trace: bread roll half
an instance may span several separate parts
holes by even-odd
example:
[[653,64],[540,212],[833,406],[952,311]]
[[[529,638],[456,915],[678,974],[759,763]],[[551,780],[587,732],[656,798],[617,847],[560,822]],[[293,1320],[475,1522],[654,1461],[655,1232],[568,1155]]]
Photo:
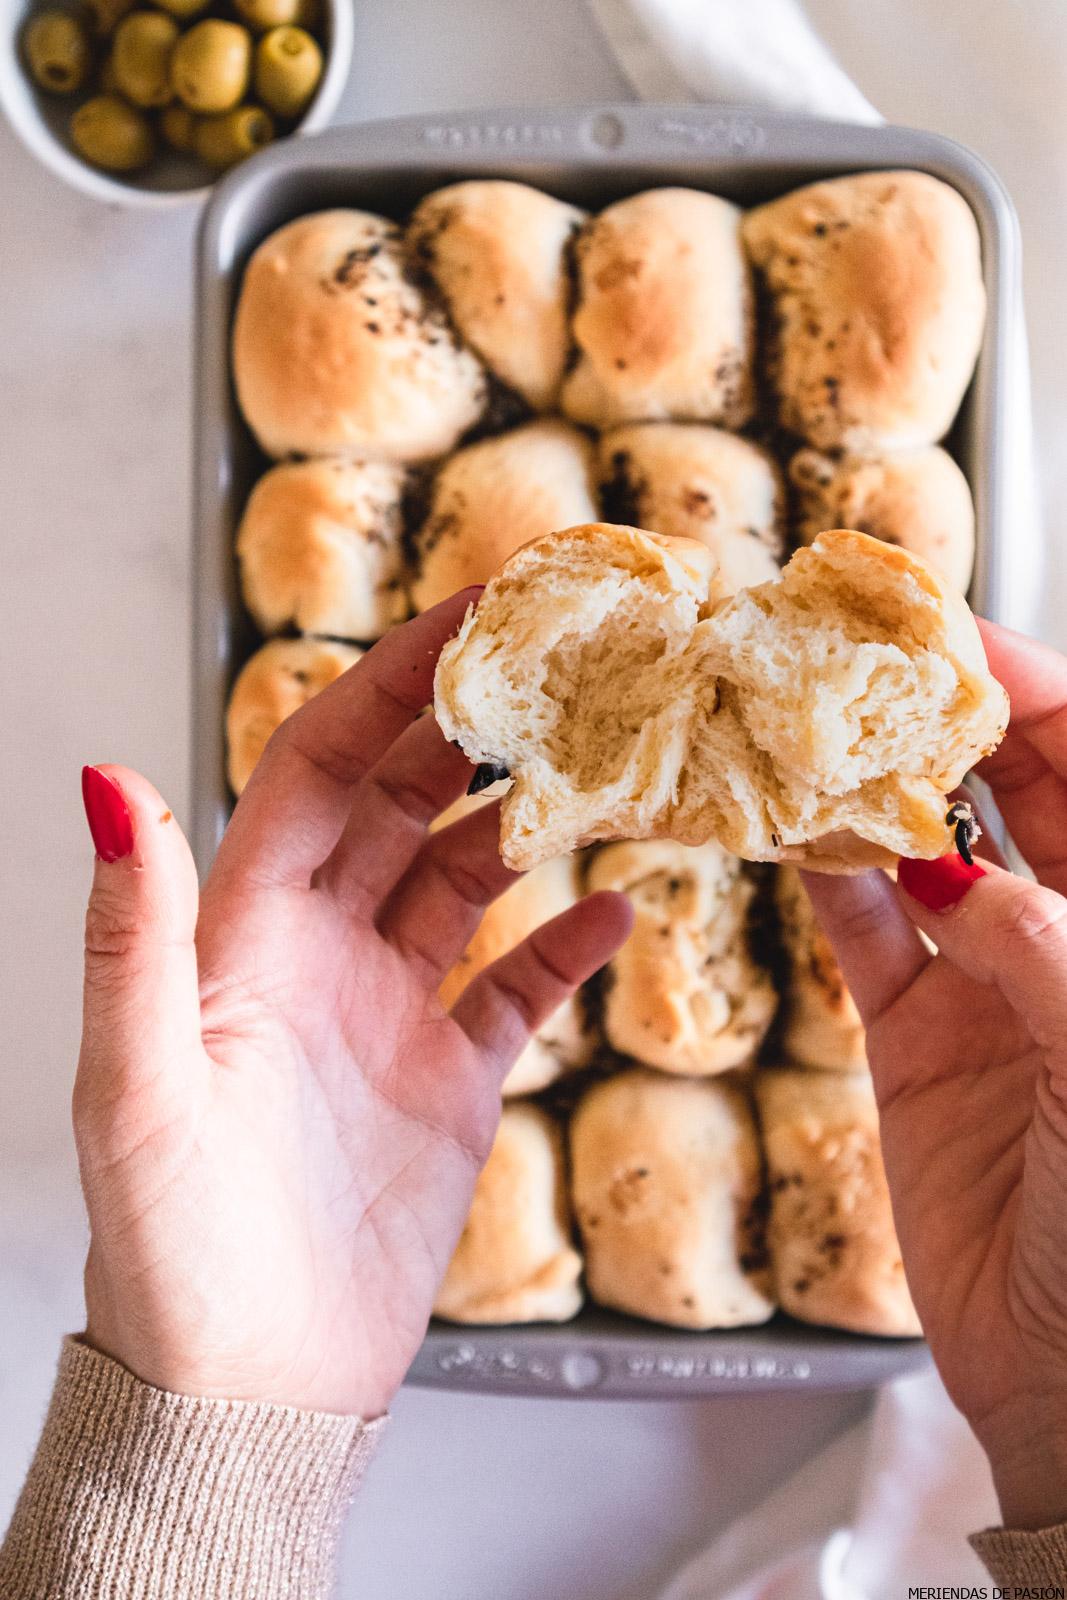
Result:
[[1008,699],[988,671],[981,639],[965,601],[917,558],[859,533],[833,530],[796,553],[777,579],[709,606],[713,559],[703,545],[596,523],[536,540],[505,562],[440,658],[434,687],[438,722],[474,762],[503,765],[515,780],[502,808],[501,849],[507,864],[520,870],[598,839],[666,837],[694,845],[713,839],[745,860],[799,861],[819,870],[846,871],[891,864],[901,855],[933,859],[953,848],[944,795],[1002,738]]
[[878,1118],[871,1081],[867,1076],[770,1070],[757,1073],[755,1083],[771,1199],[768,1239],[777,1298],[784,1309],[800,1320],[872,1334],[912,1337],[922,1332],[908,1289],[895,1230],[879,1140]]
[[749,947],[748,919],[755,888],[739,861],[714,843],[691,848],[665,839],[609,844],[597,852],[588,873],[588,889],[626,892],[635,911],[634,930],[605,970],[604,1029],[613,1048],[661,1071],[688,1076],[711,1076],[745,1064],[753,1058],[775,1013],[777,997],[768,973],[754,961]]
[[584,1244],[589,1292],[602,1305],[674,1326],[699,1329],[760,1324],[774,1313],[763,1237],[762,1164],[754,1121],[743,1093],[733,1085],[668,1078],[634,1069],[596,1085],[586,1093],[573,1115],[570,1132],[573,1202]]
[[582,1260],[571,1241],[571,1222],[564,1177],[562,1140],[558,1129],[548,1114],[532,1104],[514,1103],[505,1107],[490,1156],[478,1179],[467,1221],[435,1301],[435,1315],[462,1324],[499,1324],[567,1321],[580,1310]]

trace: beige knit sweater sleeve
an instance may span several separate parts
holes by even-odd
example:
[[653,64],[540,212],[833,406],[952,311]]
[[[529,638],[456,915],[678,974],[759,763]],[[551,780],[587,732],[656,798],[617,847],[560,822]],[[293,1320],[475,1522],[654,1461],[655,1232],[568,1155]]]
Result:
[[[177,1396],[145,1385],[121,1366],[74,1340],[67,1340],[42,1437],[0,1554],[0,1597],[5,1600],[323,1600],[331,1593],[342,1521],[384,1424],[266,1405]],[[996,1583],[1011,1593],[1064,1584],[1067,1574],[1066,1524],[1033,1533],[990,1528],[970,1540]]]
[[342,1522],[384,1423],[264,1404],[211,1400],[175,1395],[146,1385],[121,1366],[74,1339],[67,1339],[39,1446],[0,1553],[0,1597],[7,1600],[324,1600],[331,1592]]

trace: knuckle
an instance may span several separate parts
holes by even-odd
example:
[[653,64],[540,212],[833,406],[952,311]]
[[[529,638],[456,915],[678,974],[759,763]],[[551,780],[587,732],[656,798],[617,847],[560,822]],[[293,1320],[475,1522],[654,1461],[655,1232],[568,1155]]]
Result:
[[440,812],[440,803],[431,791],[408,779],[395,779],[382,772],[371,777],[369,783],[386,801],[390,807],[401,814],[404,818],[420,827],[424,827]]
[[434,853],[433,866],[447,890],[471,909],[481,911],[491,898],[491,890],[485,876],[474,867],[443,850]]
[[111,900],[97,893],[90,900],[85,921],[85,952],[87,961],[106,966],[127,962],[141,943],[141,931],[136,917],[130,907]]
[[1061,940],[1064,934],[1064,921],[1067,916],[1067,901],[1053,892],[1034,885],[1020,885],[1004,908],[999,919],[1001,936],[1009,943],[1029,945],[1042,942],[1054,935]]

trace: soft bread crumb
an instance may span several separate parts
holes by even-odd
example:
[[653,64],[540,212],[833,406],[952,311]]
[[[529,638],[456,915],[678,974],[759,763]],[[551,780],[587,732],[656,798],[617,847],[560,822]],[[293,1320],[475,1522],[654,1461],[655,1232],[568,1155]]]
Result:
[[933,858],[952,847],[944,796],[1004,735],[1008,699],[988,671],[978,633],[965,601],[918,558],[859,533],[833,530],[796,553],[779,578],[715,604],[708,601],[714,560],[702,545],[614,525],[588,524],[535,540],[505,562],[440,658],[434,690],[441,729],[474,761],[504,764],[515,780],[502,808],[501,850],[506,863],[519,871],[591,841],[627,838],[672,838],[691,845],[714,839],[743,859],[796,860],[825,871],[850,871],[891,863],[900,855]]

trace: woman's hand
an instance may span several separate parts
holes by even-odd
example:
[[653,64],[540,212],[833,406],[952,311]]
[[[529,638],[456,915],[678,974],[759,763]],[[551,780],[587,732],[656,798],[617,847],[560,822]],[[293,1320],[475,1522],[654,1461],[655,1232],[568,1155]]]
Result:
[[[1012,721],[1005,742],[978,770],[990,786],[1013,839],[1039,880],[1035,884],[1006,872],[995,849],[970,873],[958,859],[901,865],[900,888],[879,872],[850,880],[806,875],[806,883],[868,1028],[868,1051],[879,1105],[885,1162],[909,1285],[944,1382],[989,1454],[1006,1524],[1031,1529],[1067,1521],[1067,661],[1049,649],[988,624],[982,624],[991,669],[1009,691]],[[935,958],[919,940],[917,926],[939,947]]]
[[199,904],[194,864],[176,821],[144,778],[121,768],[86,769],[86,801],[99,854],[87,922],[84,1038],[74,1097],[75,1130],[92,1235],[86,1270],[87,1340],[151,1384],[178,1392],[271,1401],[374,1418],[387,1407],[417,1349],[499,1119],[501,1081],[533,1028],[613,953],[629,931],[630,909],[621,895],[592,895],[477,977],[448,1016],[435,998],[440,979],[462,951],[487,904],[514,879],[497,857],[497,806],[489,806],[429,838],[426,825],[466,787],[471,767],[425,716],[437,654],[473,596],[468,591],[394,632],[276,733],[236,810]]

